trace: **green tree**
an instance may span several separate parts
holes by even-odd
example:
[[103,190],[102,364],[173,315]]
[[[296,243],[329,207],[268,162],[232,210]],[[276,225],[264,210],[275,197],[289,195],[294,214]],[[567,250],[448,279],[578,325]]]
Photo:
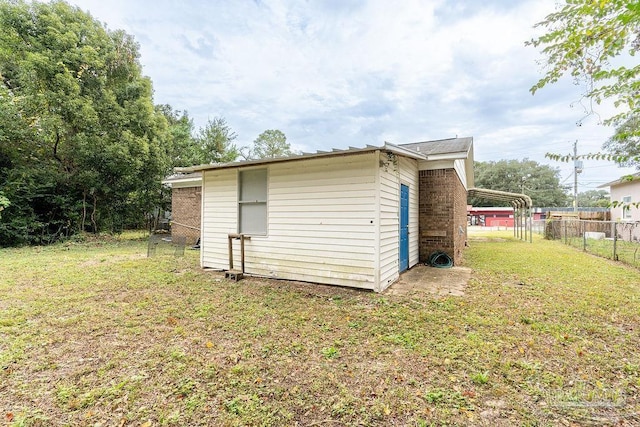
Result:
[[252,149],[251,149],[246,157],[257,159],[281,157],[291,155],[293,153],[285,135],[281,130],[265,130],[254,140]]
[[[548,85],[556,82],[563,76],[568,74],[579,84],[584,87],[583,96],[597,103],[607,99],[613,100],[616,106],[623,108],[621,112],[605,121],[610,124],[619,124],[631,117],[640,115],[640,68],[634,60],[630,60],[640,48],[640,2],[624,0],[565,0],[564,4],[555,12],[550,14],[535,26],[547,29],[547,33],[526,43],[535,47],[542,47],[546,69],[545,75],[531,89],[532,93]],[[637,127],[634,132],[638,135]],[[628,62],[623,59],[629,57]]]
[[[505,160],[474,163],[475,187],[517,193],[524,193],[530,196],[534,205],[539,207],[556,206],[566,206],[568,202],[567,188],[560,185],[559,177],[560,171],[547,165],[543,165],[531,160],[525,159],[521,160]],[[471,197],[468,202],[475,206],[503,206],[503,203],[481,198]]]
[[612,155],[611,159],[617,162],[620,166],[640,168],[640,117],[632,116],[617,127],[613,136],[604,143],[603,149]]
[[609,204],[609,193],[604,190],[589,190],[584,192],[578,193],[578,206],[583,207],[607,207]]
[[[565,75],[572,76],[575,84],[583,87],[582,96],[588,100],[586,114],[594,113],[594,103],[599,104],[605,99],[612,100],[615,106],[619,108],[618,113],[603,122],[617,127],[615,135],[602,146],[608,153],[589,153],[578,158],[613,160],[621,165],[635,165],[640,168],[640,149],[638,145],[640,112],[640,67],[634,57],[640,48],[640,3],[636,1],[620,0],[566,0],[556,12],[550,14],[535,26],[546,29],[547,33],[524,44],[542,48],[546,73],[531,89],[532,93],[550,84],[555,83]],[[573,156],[548,153],[547,158],[568,162],[574,160]]]
[[0,219],[2,210],[10,205],[10,201],[9,200],[4,194],[0,192]]
[[196,141],[199,147],[200,155],[199,163],[223,163],[235,161],[239,157],[240,153],[237,147],[233,142],[237,137],[236,133],[232,131],[224,118],[217,117],[213,119],[209,119],[204,128],[199,129]]
[[[194,137],[194,126],[193,121],[189,116],[187,111],[174,110],[169,104],[156,105],[156,110],[164,116],[167,122],[168,128],[168,140],[166,144],[167,154],[169,158],[170,169],[177,167],[186,167],[204,163],[203,156],[203,152],[199,144]],[[166,173],[172,172],[170,170]]]
[[142,75],[138,46],[132,37],[120,30],[110,31],[88,14],[62,1],[44,2],[0,1],[0,106],[2,130],[0,134],[0,189],[11,202],[0,222],[0,245],[27,243],[45,243],[81,230],[117,230],[127,226],[139,226],[150,219],[160,196],[160,178],[169,167],[165,144],[167,140],[167,121],[153,106],[151,81]]

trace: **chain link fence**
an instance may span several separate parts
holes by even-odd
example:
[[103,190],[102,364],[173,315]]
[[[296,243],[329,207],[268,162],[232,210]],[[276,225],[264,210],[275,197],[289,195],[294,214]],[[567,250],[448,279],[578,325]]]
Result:
[[172,237],[171,235],[164,233],[159,234],[150,234],[147,247],[147,257],[154,257],[158,255],[172,255],[176,257],[184,256],[186,236],[176,236]]
[[640,268],[640,222],[625,222],[570,219],[559,219],[533,221],[533,230],[548,239],[560,240],[567,244],[596,255],[619,261]]

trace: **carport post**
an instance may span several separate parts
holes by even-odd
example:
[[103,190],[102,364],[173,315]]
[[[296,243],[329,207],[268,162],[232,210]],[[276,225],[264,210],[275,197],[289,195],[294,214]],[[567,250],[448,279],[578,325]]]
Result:
[[517,205],[516,203],[512,201],[511,203],[514,209],[514,213],[513,232],[514,238],[518,237],[517,236],[517,216],[518,210]]
[[516,232],[516,237],[519,238],[520,238],[521,228],[520,217],[521,219],[521,210],[520,205],[516,202],[517,209],[516,212],[517,212],[516,219],[516,225],[517,223]]
[[528,214],[528,210],[529,210],[526,206],[525,208],[523,218],[524,221],[525,233],[524,239],[525,243],[528,239],[527,238],[527,230],[530,236],[531,233],[530,224],[528,224],[529,215]]
[[518,233],[517,237],[520,239],[522,239],[522,207],[518,200],[516,201],[518,208]]

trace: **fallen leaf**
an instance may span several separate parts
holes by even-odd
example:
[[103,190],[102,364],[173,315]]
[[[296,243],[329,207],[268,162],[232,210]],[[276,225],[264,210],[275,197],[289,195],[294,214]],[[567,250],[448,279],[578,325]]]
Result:
[[141,424],[141,426],[139,427],[151,427],[152,424],[150,420],[146,421],[145,423]]
[[388,416],[389,414],[390,416],[390,412],[391,412],[389,407],[387,406],[385,406],[384,409],[384,414]]
[[7,412],[5,415],[7,422],[12,422],[14,418],[14,414],[11,412]]
[[213,347],[213,343],[211,341],[207,341],[206,343],[206,347],[208,348],[212,348]]

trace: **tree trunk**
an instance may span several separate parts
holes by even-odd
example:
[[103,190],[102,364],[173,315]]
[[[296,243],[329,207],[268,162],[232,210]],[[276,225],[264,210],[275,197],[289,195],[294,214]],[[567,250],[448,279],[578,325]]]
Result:
[[84,232],[85,230],[85,225],[87,213],[86,196],[87,196],[86,191],[83,191],[83,209],[81,225],[81,231]]
[[93,209],[91,215],[91,222],[93,227],[93,231],[94,233],[98,233],[98,229],[97,224],[95,218],[97,207],[97,198],[94,194],[93,197]]

